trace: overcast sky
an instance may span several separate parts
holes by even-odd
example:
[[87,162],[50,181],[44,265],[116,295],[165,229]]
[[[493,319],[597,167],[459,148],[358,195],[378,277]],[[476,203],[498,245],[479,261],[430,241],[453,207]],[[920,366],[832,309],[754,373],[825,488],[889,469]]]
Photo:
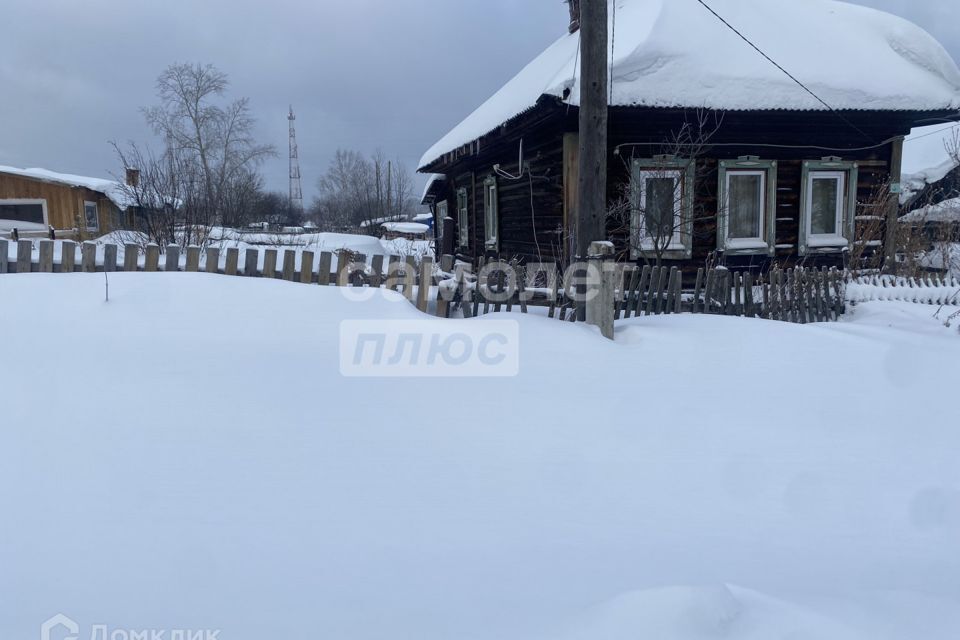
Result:
[[[171,62],[210,62],[230,75],[232,96],[248,96],[258,120],[258,137],[277,146],[281,156],[263,166],[269,188],[287,191],[287,108],[292,103],[298,115],[297,128],[306,200],[315,194],[315,182],[338,147],[370,152],[379,148],[415,169],[421,154],[566,30],[569,16],[563,0],[273,0],[266,2],[236,0],[3,0],[4,30],[0,50],[0,164],[31,167],[103,177],[122,173],[107,141],[151,141],[138,108],[155,103],[155,78]],[[956,0],[862,0],[858,2],[908,17],[932,33],[960,61],[960,9]]]

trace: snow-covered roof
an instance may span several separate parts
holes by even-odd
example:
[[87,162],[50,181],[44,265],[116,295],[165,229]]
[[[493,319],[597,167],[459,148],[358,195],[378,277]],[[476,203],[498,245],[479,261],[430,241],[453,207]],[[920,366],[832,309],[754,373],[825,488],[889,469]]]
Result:
[[407,234],[413,235],[426,234],[429,230],[429,226],[424,224],[413,222],[389,222],[381,225],[381,228],[388,232]]
[[904,142],[903,157],[903,187],[901,199],[904,203],[927,185],[940,181],[951,171],[957,167],[958,163],[953,157],[950,150],[957,140],[960,140],[960,124],[941,124],[925,127],[915,128]]
[[[960,68],[934,37],[907,20],[874,9],[831,0],[713,0],[714,9],[833,108],[843,110],[934,111],[960,109]],[[612,64],[612,106],[625,106],[709,108],[723,110],[827,110],[823,105],[770,63],[695,0],[611,0]],[[542,96],[555,96],[574,106],[579,105],[579,32],[561,37],[471,115],[424,154],[419,167],[424,168],[445,154],[473,141],[534,107]]]
[[0,173],[10,174],[32,179],[75,187],[80,187],[101,193],[109,199],[121,210],[126,210],[131,204],[129,197],[123,185],[118,181],[60,173],[38,168],[23,169],[14,167],[0,165]]
[[900,221],[905,223],[928,222],[960,222],[960,198],[955,198],[942,201],[942,202],[919,208],[901,217]]
[[431,190],[435,184],[446,179],[443,174],[430,174],[426,183],[423,194],[421,198],[421,204],[426,204],[429,195]]

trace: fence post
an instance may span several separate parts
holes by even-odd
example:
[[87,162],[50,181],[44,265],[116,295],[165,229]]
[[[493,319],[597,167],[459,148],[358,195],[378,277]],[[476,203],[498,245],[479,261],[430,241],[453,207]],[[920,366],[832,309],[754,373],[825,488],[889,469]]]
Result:
[[[104,245],[104,255],[103,268],[104,272],[115,272],[117,269],[117,263],[118,249],[117,245],[112,243]],[[42,246],[41,248],[41,258],[42,256]]]
[[0,239],[0,274],[6,274],[8,271],[8,258],[9,244],[6,239]]
[[372,262],[371,264],[372,272],[370,280],[370,286],[373,288],[379,288],[383,281],[383,276],[384,256],[381,254],[377,254],[372,257]]
[[185,268],[187,272],[195,272],[199,271],[200,254],[201,250],[199,246],[193,245],[187,247]]
[[92,273],[96,272],[96,244],[88,241],[83,243],[81,247],[81,259],[82,271],[85,273]]
[[433,268],[434,262],[433,258],[425,256],[421,259],[420,270],[420,277],[417,298],[417,307],[422,313],[427,311],[433,276]]
[[333,253],[324,250],[320,255],[318,271],[318,284],[325,286],[329,286],[331,283],[331,278],[333,259]]
[[152,243],[146,247],[145,266],[145,272],[157,272],[159,265],[159,246]]
[[165,259],[165,272],[175,272],[179,271],[180,246],[171,244],[167,247]]
[[266,249],[264,256],[263,277],[269,279],[276,279],[276,271],[278,254],[277,249]]
[[48,239],[39,241],[39,271],[43,273],[53,273],[53,267],[54,241]]
[[294,250],[286,249],[284,252],[282,279],[286,281],[293,281],[294,279],[296,254]]
[[124,252],[124,264],[123,268],[125,272],[136,272],[138,268],[139,248],[137,244],[128,243],[124,245],[125,254]]
[[248,248],[245,252],[245,260],[244,264],[243,275],[249,277],[257,277],[259,270],[259,250],[255,248]]
[[27,239],[22,239],[17,241],[17,273],[30,273],[32,269],[32,241]]
[[231,247],[227,249],[224,273],[230,276],[235,276],[238,274],[239,254],[239,247]]
[[589,247],[589,267],[587,281],[586,322],[599,328],[601,333],[604,337],[612,340],[614,336],[614,294],[616,286],[616,271],[613,260],[615,249],[611,242],[602,241],[591,243]]
[[61,273],[73,273],[75,269],[76,259],[76,242],[69,240],[61,242]]
[[303,251],[301,255],[300,282],[306,284],[311,284],[313,280],[313,272],[315,255],[313,251]]
[[219,263],[220,249],[216,247],[208,247],[206,250],[206,259],[205,266],[206,272],[214,274],[219,273]]

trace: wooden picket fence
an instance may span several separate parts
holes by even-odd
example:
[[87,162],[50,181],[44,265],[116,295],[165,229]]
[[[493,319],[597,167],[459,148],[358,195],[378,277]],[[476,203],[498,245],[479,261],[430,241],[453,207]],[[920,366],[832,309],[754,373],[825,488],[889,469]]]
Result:
[[[844,275],[838,270],[801,268],[771,271],[766,273],[736,272],[724,268],[698,269],[693,290],[683,288],[683,275],[677,267],[665,267],[626,265],[620,267],[614,314],[617,320],[641,316],[684,313],[725,315],[760,318],[804,324],[837,320],[846,310]],[[526,293],[522,279],[518,282],[516,300],[490,302],[487,293],[493,287],[485,283],[462,296],[465,315],[472,316],[511,310],[516,307],[525,314],[530,306],[548,306],[548,317],[569,321],[576,321],[575,304],[559,288],[549,291],[539,299]]]
[[[171,245],[162,254],[158,245],[125,245],[121,260],[118,245],[62,241],[59,256],[55,256],[55,241],[22,239],[16,243],[16,258],[8,260],[9,240],[0,239],[0,274],[36,272],[47,273],[137,271],[152,272],[199,272],[276,279],[307,284],[384,288],[400,292],[422,311],[449,318],[458,310],[467,318],[502,312],[538,313],[567,322],[577,321],[576,306],[557,281],[544,287],[542,282],[526,283],[524,270],[515,263],[508,265],[515,276],[512,281],[499,272],[481,282],[468,265],[456,264],[452,256],[443,256],[438,266],[431,257],[374,255],[369,259],[362,254],[245,248],[241,265],[239,248],[228,248],[222,253],[217,247],[188,247],[182,254],[179,246]],[[736,272],[724,268],[698,269],[692,289],[684,287],[684,277],[677,267],[619,265],[614,315],[619,320],[642,316],[682,313],[740,316],[799,323],[836,321],[849,305],[872,300],[896,300],[929,304],[960,304],[960,281],[933,275],[911,279],[876,276],[851,278],[836,269],[776,269],[764,273]]]

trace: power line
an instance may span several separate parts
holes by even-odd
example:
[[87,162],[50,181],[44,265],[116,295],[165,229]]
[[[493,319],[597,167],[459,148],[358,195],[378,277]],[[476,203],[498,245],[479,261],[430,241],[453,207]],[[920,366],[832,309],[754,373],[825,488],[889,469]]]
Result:
[[830,111],[835,114],[851,127],[866,138],[872,140],[872,138],[824,100],[815,93],[802,82],[768,55],[736,28],[720,15],[703,0],[697,0],[701,5],[757,52],[773,65]]

